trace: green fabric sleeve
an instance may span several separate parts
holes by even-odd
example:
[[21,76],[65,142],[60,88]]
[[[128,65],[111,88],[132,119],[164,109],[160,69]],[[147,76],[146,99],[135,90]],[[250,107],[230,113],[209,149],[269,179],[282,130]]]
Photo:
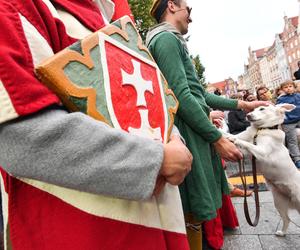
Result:
[[158,35],[151,43],[149,48],[160,69],[167,80],[169,86],[174,92],[179,102],[179,108],[177,113],[184,121],[191,128],[208,142],[211,143],[217,141],[221,136],[220,132],[210,121],[207,115],[198,101],[191,93],[188,83],[182,59],[185,53],[180,41],[177,39],[175,35],[169,32],[163,32]]
[[206,92],[205,93],[205,99],[207,104],[211,107],[215,109],[228,110],[230,110],[237,109],[238,101],[238,100],[233,99],[229,99],[213,94]]

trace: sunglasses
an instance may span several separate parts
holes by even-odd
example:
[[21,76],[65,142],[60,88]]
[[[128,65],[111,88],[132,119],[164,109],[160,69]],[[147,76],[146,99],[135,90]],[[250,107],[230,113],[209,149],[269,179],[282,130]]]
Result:
[[175,13],[180,11],[185,10],[187,11],[189,17],[191,15],[192,7],[188,7],[188,6],[185,8],[180,9],[176,11],[175,12]]
[[191,15],[192,7],[186,7],[186,11],[187,10],[189,17]]

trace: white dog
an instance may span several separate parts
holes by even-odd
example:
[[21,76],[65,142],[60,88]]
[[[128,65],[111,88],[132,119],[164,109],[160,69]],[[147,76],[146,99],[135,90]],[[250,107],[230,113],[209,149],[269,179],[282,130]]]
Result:
[[281,231],[277,231],[276,235],[281,236],[285,236],[290,220],[288,214],[289,207],[295,209],[300,213],[300,173],[295,166],[289,154],[288,150],[284,145],[285,133],[277,127],[284,121],[285,113],[292,110],[296,107],[291,104],[282,104],[275,106],[271,105],[264,107],[262,106],[257,108],[252,112],[247,115],[247,119],[250,121],[251,125],[247,130],[237,135],[230,135],[229,139],[233,141],[237,146],[249,152],[256,157],[256,162],[258,170],[264,175],[268,186],[272,192],[275,206],[279,213],[283,221],[283,226]]

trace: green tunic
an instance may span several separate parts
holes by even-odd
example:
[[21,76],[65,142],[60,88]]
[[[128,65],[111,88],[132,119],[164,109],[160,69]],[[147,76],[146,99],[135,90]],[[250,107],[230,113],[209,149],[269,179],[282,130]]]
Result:
[[190,58],[188,53],[179,39],[176,35],[168,31],[164,31],[156,35],[151,41],[148,47],[163,74],[166,78],[170,87],[174,92],[179,102],[179,108],[175,119],[175,123],[186,142],[187,146],[193,154],[193,162],[191,171],[180,186],[180,190],[183,207],[185,213],[194,215],[197,220],[209,220],[216,217],[216,210],[222,206],[222,193],[228,194],[228,186],[224,171],[219,157],[215,151],[212,143],[218,140],[222,135],[215,126],[210,122],[209,117],[210,108],[223,109],[237,109],[237,100],[231,100],[208,93],[199,83],[196,74],[194,66]]

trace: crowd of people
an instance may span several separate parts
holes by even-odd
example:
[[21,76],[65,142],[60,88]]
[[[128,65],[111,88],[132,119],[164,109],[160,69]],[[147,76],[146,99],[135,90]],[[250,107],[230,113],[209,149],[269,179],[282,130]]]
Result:
[[[179,106],[175,119],[175,127],[168,143],[164,144],[112,128],[79,112],[70,113],[61,103],[57,96],[49,90],[35,77],[34,68],[40,62],[120,17],[131,14],[126,0],[51,0],[36,1],[26,0],[0,1],[0,23],[2,28],[0,43],[0,161],[2,181],[1,190],[5,210],[4,223],[5,244],[7,249],[106,249],[110,250],[121,249],[174,249],[178,250],[221,249],[223,242],[223,227],[236,227],[238,223],[230,198],[230,190],[224,168],[224,161],[239,161],[243,156],[239,149],[230,141],[224,137],[218,127],[218,118],[210,120],[212,110],[231,110],[228,114],[229,131],[236,134],[250,125],[245,119],[245,113],[263,105],[269,105],[272,98],[267,87],[258,88],[256,96],[249,94],[228,99],[206,91],[199,81],[184,37],[192,20],[191,9],[186,0],[154,0],[150,13],[158,23],[149,30],[145,43],[179,102]],[[89,207],[90,203],[84,204],[86,213],[81,213],[81,209],[70,209],[74,205],[53,198],[52,194],[57,186],[97,195],[103,195],[120,199],[139,201],[146,200],[161,193],[166,183],[179,187],[187,234],[187,238],[172,235],[174,241],[171,245],[169,232],[158,233],[156,228],[147,230],[148,244],[144,244],[141,236],[142,226],[133,229],[129,219],[126,224],[112,222],[102,214],[94,216],[98,208]],[[300,120],[300,113],[297,108],[288,115],[282,127],[287,134],[287,146],[296,165],[300,167],[300,153],[296,149],[295,132]],[[281,85],[277,103],[288,102],[299,106],[300,98],[293,82],[287,82]],[[53,184],[50,189],[42,190],[46,185],[30,181]],[[116,203],[111,203],[108,214],[116,209]],[[172,220],[172,211],[167,211],[168,220]]]
[[287,103],[295,105],[295,109],[290,112],[286,113],[286,117],[282,125],[281,124],[281,128],[285,133],[286,137],[285,142],[291,156],[297,168],[300,168],[300,161],[299,154],[300,156],[299,147],[299,134],[300,122],[299,124],[300,118],[300,93],[299,82],[296,80],[288,80],[281,83],[279,87],[277,87],[272,93],[267,87],[262,87],[257,90],[257,97],[263,100],[268,100],[275,104],[280,104]]
[[[284,122],[281,126],[281,129],[285,132],[286,138],[285,142],[287,147],[294,162],[296,167],[300,169],[299,146],[299,137],[298,139],[300,124],[299,125],[300,117],[300,94],[299,83],[292,80],[288,80],[281,83],[279,87],[272,91],[264,85],[256,89],[256,94],[250,93],[247,91],[240,92],[231,96],[231,98],[236,98],[251,101],[258,99],[258,100],[267,101],[275,105],[278,104],[287,103],[295,105],[295,109],[287,113]],[[226,117],[226,122],[228,126],[228,131],[232,134],[236,134],[241,132],[245,130],[250,124],[246,118],[246,113],[242,110],[234,110],[230,111]]]
[[[299,157],[300,153],[299,151],[300,117],[300,94],[299,83],[291,80],[288,80],[281,83],[279,87],[272,91],[265,86],[258,87],[255,94],[245,90],[239,92],[231,95],[231,99],[236,99],[250,101],[260,100],[264,101],[268,101],[274,105],[278,104],[289,103],[295,105],[295,109],[290,112],[286,114],[286,117],[283,124],[282,123],[281,128],[285,133],[285,143],[289,151],[290,155],[294,162],[296,167],[300,169],[299,165],[300,165]],[[250,124],[246,117],[246,111],[240,110],[232,110],[228,112],[224,112],[223,117],[225,125],[225,132],[229,132],[232,134],[237,134],[247,129]],[[240,190],[237,188],[231,190],[231,196],[244,196],[244,190]],[[249,190],[247,194],[251,194]],[[220,93],[220,90],[216,91]]]

